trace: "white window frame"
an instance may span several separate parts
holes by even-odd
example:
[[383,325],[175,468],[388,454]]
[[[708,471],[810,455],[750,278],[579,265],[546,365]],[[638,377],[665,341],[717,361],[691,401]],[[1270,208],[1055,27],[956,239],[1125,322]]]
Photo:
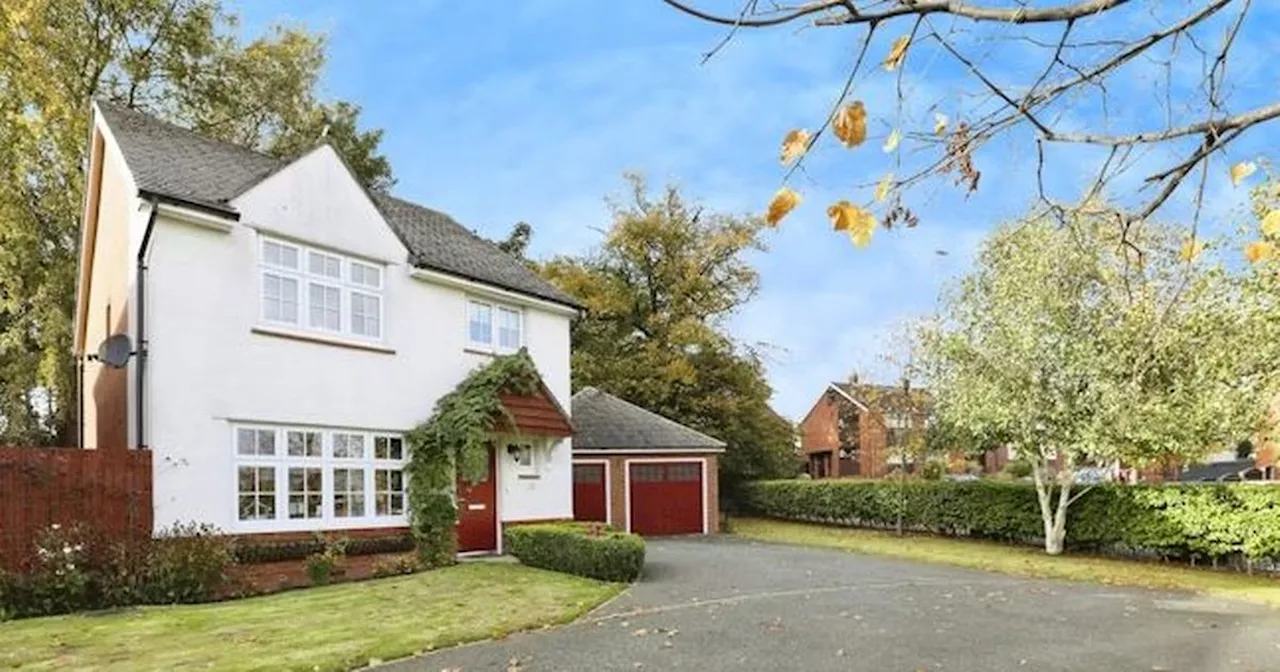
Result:
[[[321,248],[263,235],[258,238],[258,255],[259,263],[257,289],[258,313],[259,319],[265,326],[284,327],[295,331],[376,343],[384,342],[386,331],[386,265]],[[267,317],[266,279],[268,275],[296,282],[297,319],[293,321]],[[338,291],[338,329],[311,325],[312,299],[311,295],[312,285]],[[353,326],[352,309],[354,293],[377,299],[377,316],[378,332],[375,336],[357,333]],[[298,262],[296,268],[268,263],[266,257],[267,245],[276,245],[296,251]],[[324,259],[323,266],[335,261],[339,264],[337,277],[321,272],[313,273],[311,265],[313,255]],[[371,269],[377,273],[377,283],[355,282],[354,271],[356,267]]]
[[[524,309],[520,306],[475,296],[468,296],[466,303],[465,322],[467,349],[492,354],[513,354],[526,344],[527,318]],[[471,319],[473,305],[487,307],[490,312],[489,342],[476,341],[472,338]],[[516,314],[518,321],[518,338],[515,346],[501,346],[501,316],[504,311]]]
[[[402,433],[348,428],[263,424],[237,423],[231,425],[230,449],[233,460],[231,530],[244,533],[387,527],[402,527],[408,525],[408,446]],[[241,467],[274,468],[275,519],[240,520],[239,471]],[[321,515],[317,517],[290,518],[289,509],[290,493],[289,470],[298,468],[321,469]],[[363,515],[343,517],[335,516],[335,469],[362,469],[364,504]],[[402,514],[378,515],[375,474],[378,470],[397,470],[402,472],[404,494]],[[238,437],[241,430],[272,432],[275,450],[272,455],[239,455]],[[317,434],[320,438],[320,455],[288,455],[288,439],[290,431]],[[334,437],[339,434],[361,436],[364,449],[362,457],[334,457]],[[388,449],[392,440],[400,442],[401,447],[399,460],[388,450],[385,457],[376,457],[375,445],[379,438],[387,439]]]

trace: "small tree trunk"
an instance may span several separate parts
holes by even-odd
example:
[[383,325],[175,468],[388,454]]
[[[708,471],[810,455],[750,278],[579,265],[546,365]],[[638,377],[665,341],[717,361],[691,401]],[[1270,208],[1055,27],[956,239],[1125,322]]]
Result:
[[[1071,486],[1074,480],[1074,473],[1068,462],[1058,473],[1055,479],[1051,479],[1050,463],[1042,454],[1035,458],[1033,473],[1038,500],[1043,522],[1045,551],[1050,555],[1058,555],[1063,552],[1066,532],[1066,515],[1070,500]],[[1053,480],[1058,482],[1058,499],[1056,509],[1052,498]]]

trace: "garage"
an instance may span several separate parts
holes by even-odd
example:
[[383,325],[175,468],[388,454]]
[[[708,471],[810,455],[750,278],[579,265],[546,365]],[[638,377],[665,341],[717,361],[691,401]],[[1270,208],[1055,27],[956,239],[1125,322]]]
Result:
[[652,536],[705,533],[705,507],[702,500],[704,489],[702,474],[702,463],[698,461],[640,461],[629,463],[629,485],[630,530],[640,534]]
[[718,482],[718,461],[726,446],[723,442],[595,388],[584,388],[572,398],[572,418],[576,432],[573,445],[573,504],[575,520],[604,522],[645,536],[663,536],[716,533],[719,529]]

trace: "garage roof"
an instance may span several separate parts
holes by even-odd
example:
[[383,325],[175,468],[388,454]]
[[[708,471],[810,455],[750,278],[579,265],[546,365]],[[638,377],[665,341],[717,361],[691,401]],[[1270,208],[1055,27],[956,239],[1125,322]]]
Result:
[[617,451],[621,450],[679,452],[723,452],[726,443],[592,387],[586,387],[573,396],[571,413],[575,432],[573,440],[574,451]]

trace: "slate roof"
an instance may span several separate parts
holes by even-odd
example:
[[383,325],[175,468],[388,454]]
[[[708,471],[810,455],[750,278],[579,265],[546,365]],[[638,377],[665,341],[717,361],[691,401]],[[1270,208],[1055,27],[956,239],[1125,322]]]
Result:
[[1179,482],[1214,482],[1233,477],[1233,480],[1238,480],[1240,475],[1256,466],[1253,460],[1247,459],[1243,460],[1237,460],[1209,463],[1188,468],[1179,475]]
[[[122,151],[140,191],[237,216],[230,201],[291,162],[235,145],[207,138],[187,129],[106,101],[97,101],[98,109]],[[441,212],[385,194],[370,192],[370,196],[396,235],[409,250],[408,262],[416,267],[452,275],[577,308],[579,302],[546,281],[522,263]]]
[[592,387],[586,387],[573,396],[571,402],[571,416],[576,431],[573,440],[573,450],[661,450],[673,452],[706,451],[722,452],[726,443]]

